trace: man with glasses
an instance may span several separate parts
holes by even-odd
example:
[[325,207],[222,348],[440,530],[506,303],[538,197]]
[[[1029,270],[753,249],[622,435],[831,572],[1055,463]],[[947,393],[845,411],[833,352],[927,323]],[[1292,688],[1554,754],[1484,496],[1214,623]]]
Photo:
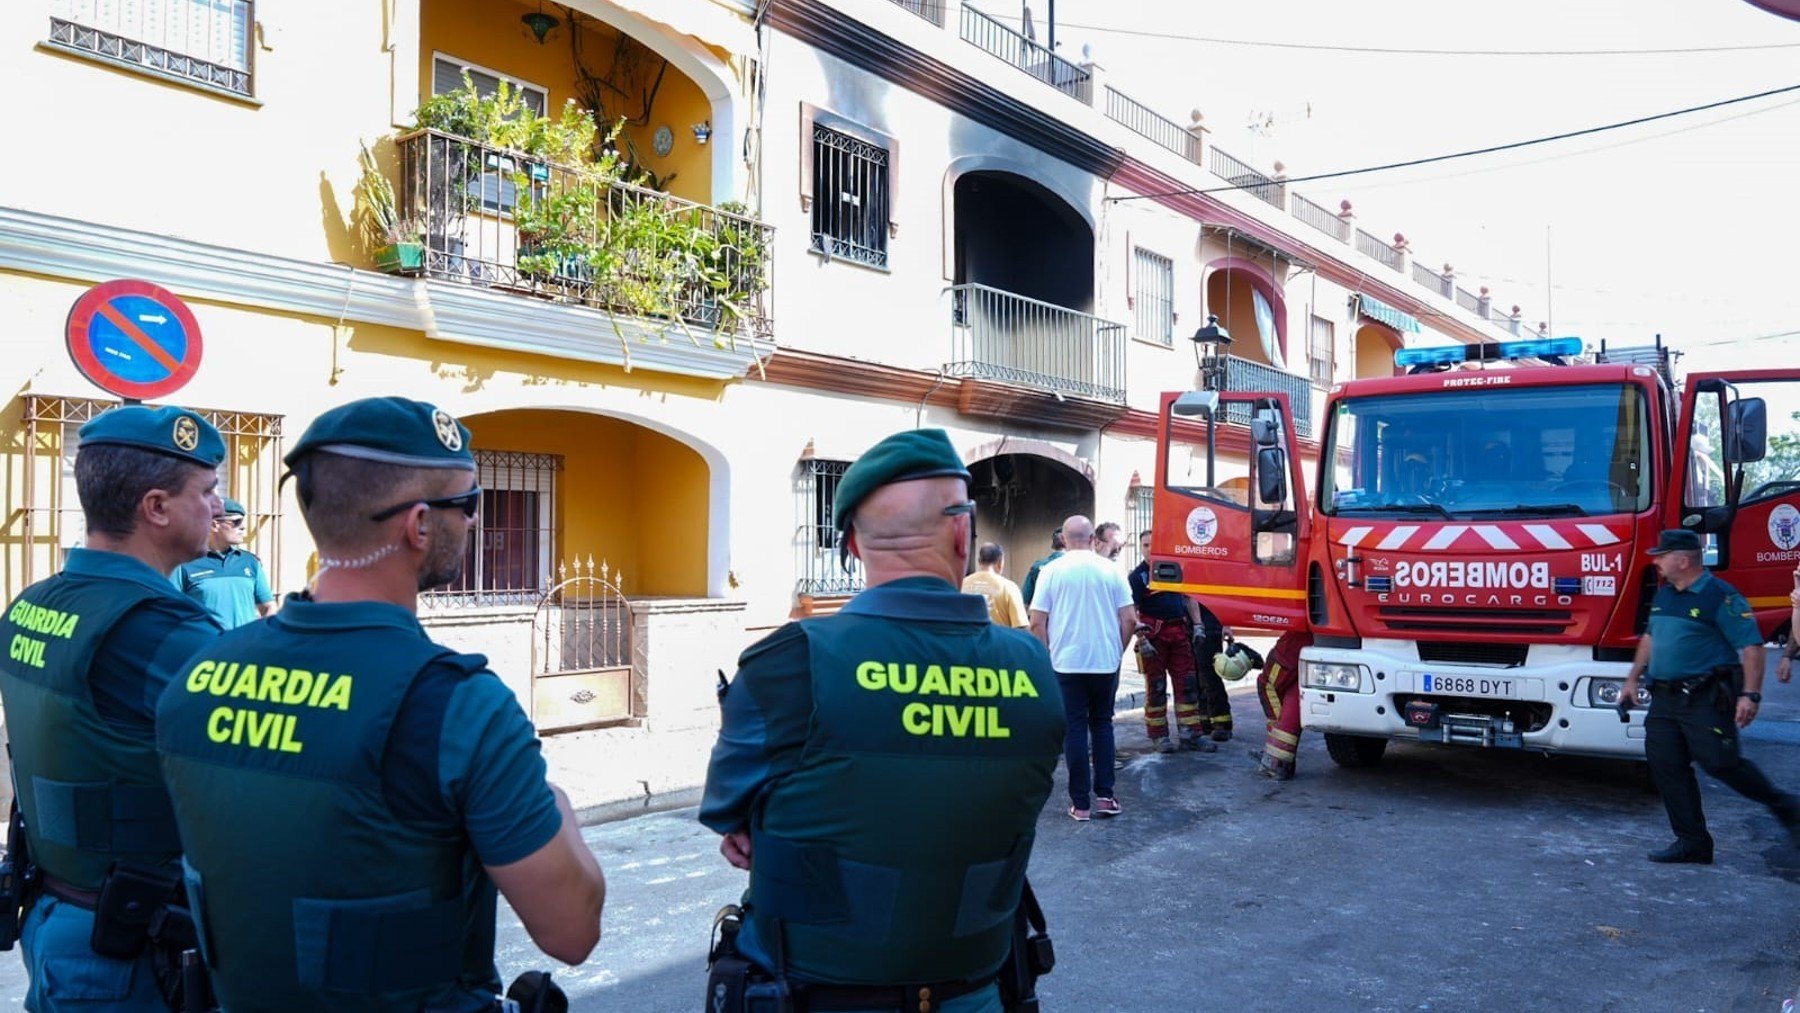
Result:
[[547,783],[537,737],[517,699],[479,656],[458,654],[431,641],[415,616],[419,592],[456,581],[481,495],[467,428],[435,406],[396,397],[352,402],[319,416],[285,458],[319,555],[319,573],[310,593],[291,596],[279,614],[227,633],[190,659],[157,708],[157,745],[186,849],[188,891],[218,999],[225,1010],[489,1010],[501,983],[494,960],[497,886],[541,950],[569,964],[582,962],[598,942],[606,883],[564,793]]
[[710,761],[699,819],[722,836],[721,853],[751,876],[731,954],[718,954],[709,991],[725,1010],[743,1010],[743,981],[728,981],[724,967],[754,965],[762,988],[787,987],[804,1010],[941,1010],[951,1013],[999,1011],[996,974],[1007,955],[1038,814],[1047,798],[1062,732],[1062,707],[1047,653],[1027,632],[991,623],[983,597],[956,590],[968,564],[974,503],[968,500],[969,473],[941,429],[897,433],[871,448],[842,476],[833,512],[850,552],[862,561],[869,586],[834,616],[792,622],[747,650],[722,698],[722,727]]
[[178,568],[172,578],[178,589],[207,608],[227,631],[273,613],[277,606],[264,568],[257,556],[241,548],[246,532],[246,509],[236,499],[222,498],[224,513],[214,518],[206,553]]

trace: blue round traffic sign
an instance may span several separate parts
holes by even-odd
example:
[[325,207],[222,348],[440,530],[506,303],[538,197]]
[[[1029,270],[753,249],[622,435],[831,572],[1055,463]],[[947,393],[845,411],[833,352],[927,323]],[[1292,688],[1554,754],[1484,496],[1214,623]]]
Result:
[[81,373],[99,387],[122,398],[141,400],[165,397],[184,386],[196,374],[202,355],[201,331],[190,309],[172,293],[147,281],[117,280],[100,284],[82,295],[72,307],[67,324],[67,346],[73,361]]

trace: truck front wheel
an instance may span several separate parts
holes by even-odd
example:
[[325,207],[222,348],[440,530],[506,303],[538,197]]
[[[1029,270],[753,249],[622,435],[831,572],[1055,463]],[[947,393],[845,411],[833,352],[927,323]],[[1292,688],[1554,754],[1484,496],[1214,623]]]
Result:
[[1334,762],[1341,767],[1350,768],[1368,767],[1379,763],[1388,745],[1388,739],[1328,732],[1324,734],[1327,751]]

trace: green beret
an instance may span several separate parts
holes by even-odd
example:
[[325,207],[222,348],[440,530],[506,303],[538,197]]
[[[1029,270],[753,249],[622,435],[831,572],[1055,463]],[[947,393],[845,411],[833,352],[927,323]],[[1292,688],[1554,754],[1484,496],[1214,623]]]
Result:
[[210,469],[216,469],[225,457],[224,441],[216,428],[192,410],[173,406],[154,408],[141,405],[125,405],[105,411],[82,426],[79,432],[80,446],[109,445],[125,446],[173,457]]
[[247,512],[244,506],[237,500],[227,497],[222,497],[223,516],[234,516],[247,517]]
[[957,477],[968,481],[972,477],[943,430],[934,428],[903,431],[884,439],[862,455],[845,472],[838,485],[833,506],[833,512],[837,529],[845,530],[856,507],[878,488],[892,483],[938,477]]
[[475,470],[476,466],[470,443],[470,431],[449,413],[430,404],[399,397],[382,397],[357,400],[330,410],[318,417],[305,431],[283,461],[291,468],[309,453],[324,452],[407,467]]

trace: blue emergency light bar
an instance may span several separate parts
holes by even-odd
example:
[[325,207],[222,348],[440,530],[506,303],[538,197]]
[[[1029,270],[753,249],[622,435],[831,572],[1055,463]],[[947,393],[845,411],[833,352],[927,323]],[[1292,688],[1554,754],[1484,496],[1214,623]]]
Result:
[[1462,362],[1531,359],[1559,360],[1563,357],[1578,355],[1583,351],[1583,340],[1578,337],[1528,339],[1508,342],[1408,348],[1397,350],[1394,357],[1396,366],[1413,368],[1455,365]]

